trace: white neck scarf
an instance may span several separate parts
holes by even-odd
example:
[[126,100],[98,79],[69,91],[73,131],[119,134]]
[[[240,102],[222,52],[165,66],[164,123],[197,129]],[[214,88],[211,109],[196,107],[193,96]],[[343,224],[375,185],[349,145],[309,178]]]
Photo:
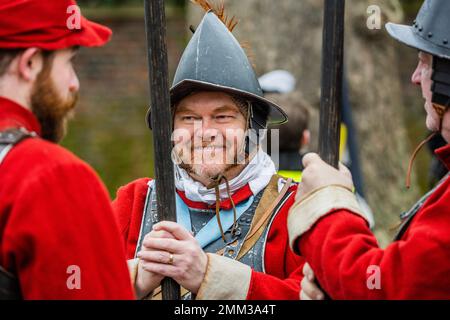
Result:
[[[267,186],[270,181],[272,176],[276,173],[275,165],[269,155],[260,149],[250,162],[237,177],[229,181],[230,190],[231,194],[248,184],[253,194],[256,195]],[[208,189],[201,183],[192,179],[186,171],[178,166],[175,166],[175,185],[178,190],[183,191],[188,199],[192,201],[206,203],[209,205],[214,204],[216,200],[215,192],[214,188]],[[220,198],[223,199],[229,198],[226,191],[226,184],[224,183],[219,186]]]

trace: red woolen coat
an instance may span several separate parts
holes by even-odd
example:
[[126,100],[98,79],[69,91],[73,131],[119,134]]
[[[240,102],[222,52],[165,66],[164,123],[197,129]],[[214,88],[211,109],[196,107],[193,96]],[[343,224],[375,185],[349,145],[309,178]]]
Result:
[[[286,299],[299,300],[300,284],[302,277],[303,258],[294,254],[289,247],[287,227],[287,219],[288,211],[294,201],[295,192],[294,192],[282,207],[275,218],[270,228],[265,249],[265,265],[266,273],[252,271],[247,299],[252,300],[277,299]],[[144,178],[135,181],[119,189],[116,200],[112,204],[118,217],[121,231],[125,244],[128,259],[133,259],[139,235],[146,195],[148,188],[147,184],[150,179]],[[236,204],[249,198],[251,194],[249,187],[244,187],[232,195]],[[194,203],[186,200],[181,193],[182,198],[189,206],[198,208],[206,205],[202,203]],[[221,204],[225,209],[230,202],[225,200]],[[293,186],[290,191],[295,191],[297,186]]]
[[[377,241],[362,218],[345,210],[332,212],[325,216],[301,237],[297,247],[302,255],[311,265],[322,286],[333,299],[450,299],[450,177],[445,182],[436,189],[413,219],[400,240],[394,242],[385,249],[379,248]],[[450,169],[450,144],[435,152]],[[376,289],[376,273],[379,273],[380,287]]]
[[[123,247],[106,190],[94,171],[85,163],[63,148],[40,138],[29,138],[14,147],[0,166],[0,265],[19,278],[22,296],[26,299],[132,299],[133,295]],[[40,132],[39,124],[32,113],[9,100],[0,97],[0,130],[21,126],[31,131]],[[69,266],[78,266],[80,273],[80,289],[69,289],[67,282],[75,285],[74,271]]]

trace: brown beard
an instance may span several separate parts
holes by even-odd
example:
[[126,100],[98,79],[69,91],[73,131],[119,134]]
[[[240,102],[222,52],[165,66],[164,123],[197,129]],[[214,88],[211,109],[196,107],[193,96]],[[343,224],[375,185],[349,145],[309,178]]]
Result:
[[52,61],[51,57],[47,57],[44,62],[44,66],[37,79],[31,94],[31,103],[32,111],[37,118],[41,126],[41,137],[49,141],[57,143],[61,141],[66,132],[66,125],[67,119],[71,112],[74,108],[78,99],[78,93],[71,94],[69,98],[63,99],[55,87],[54,83],[50,75],[52,66]]
[[[217,177],[218,175],[222,174],[226,174],[232,169],[241,165],[243,160],[245,165],[249,164],[249,159],[247,154],[239,154],[236,144],[224,142],[228,148],[234,147],[234,154],[233,158],[232,163],[224,163],[224,167],[222,169],[220,173],[212,175],[199,172],[196,171],[194,167],[194,153],[195,151],[194,146],[191,146],[191,163],[184,163],[181,159],[181,154],[178,154],[175,158],[180,160],[180,167],[187,171],[189,174],[194,175],[198,177],[213,179]],[[202,143],[202,147],[212,146],[215,143]],[[223,156],[227,157],[226,155]]]

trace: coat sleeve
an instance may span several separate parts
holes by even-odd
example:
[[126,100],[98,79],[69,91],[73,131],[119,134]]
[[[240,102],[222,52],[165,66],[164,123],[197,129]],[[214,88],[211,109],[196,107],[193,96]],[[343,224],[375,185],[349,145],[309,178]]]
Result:
[[252,271],[252,278],[247,296],[247,300],[299,300],[301,287],[300,286],[301,281],[303,278],[303,264],[302,264],[285,279],[281,279],[274,276],[259,272]]
[[385,249],[379,247],[376,239],[369,229],[366,222],[359,216],[347,210],[338,210],[323,217],[296,242],[296,247],[313,268],[320,283],[332,299],[421,299],[450,298],[450,279],[448,275],[450,271],[450,232],[450,218],[449,214],[450,200],[450,189],[444,195],[424,208],[414,219],[405,236],[400,240],[394,242]]
[[254,271],[248,266],[238,261],[225,257],[216,254],[208,253],[208,264],[206,273],[196,298],[202,300],[298,300],[300,295],[300,283],[303,277],[302,270],[303,264],[300,266],[285,279],[281,279],[276,276]]
[[22,185],[5,231],[3,239],[9,264],[14,266],[15,271],[19,278],[23,297],[27,299],[134,299],[122,243],[105,188],[96,175],[87,165],[79,161],[73,161],[45,167],[39,174],[29,178],[27,183]]
[[122,241],[124,243],[126,252],[127,259],[133,259],[134,257],[136,246],[138,241],[145,201],[148,189],[148,182],[152,179],[146,178],[141,178],[119,188],[115,199],[112,204],[114,213],[119,225],[119,229]]

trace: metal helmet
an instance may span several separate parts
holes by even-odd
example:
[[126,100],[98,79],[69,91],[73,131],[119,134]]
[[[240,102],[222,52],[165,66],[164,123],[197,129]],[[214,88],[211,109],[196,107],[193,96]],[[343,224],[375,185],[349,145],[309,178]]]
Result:
[[[268,124],[282,124],[287,122],[287,116],[279,106],[265,98],[252,66],[244,50],[233,35],[213,11],[209,11],[205,15],[186,48],[179,63],[170,92],[172,106],[193,92],[198,91],[221,91],[248,101],[251,106],[249,127],[256,129],[265,129]],[[147,121],[150,125],[150,111]]]
[[386,24],[386,29],[391,36],[397,40],[409,46],[430,54],[441,58],[450,59],[450,21],[449,17],[450,13],[450,1],[446,0],[426,0],[423,4],[416,19],[411,26],[389,23]]
[[[433,105],[441,117],[450,103],[450,21],[449,17],[450,13],[450,1],[446,0],[426,0],[423,4],[413,25],[409,26],[391,23],[386,23],[386,28],[389,34],[397,40],[409,46],[429,54],[433,55],[433,74],[432,76],[433,84],[431,89],[433,94],[432,99]],[[443,106],[438,108],[436,106]]]

